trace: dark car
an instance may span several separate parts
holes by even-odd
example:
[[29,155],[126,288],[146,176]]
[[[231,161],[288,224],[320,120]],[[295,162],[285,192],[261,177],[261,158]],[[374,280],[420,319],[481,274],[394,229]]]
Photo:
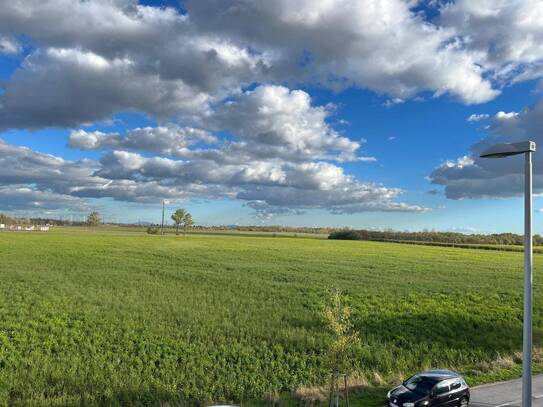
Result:
[[392,407],[468,407],[470,396],[470,390],[464,379],[455,372],[444,370],[433,370],[414,375],[399,386],[389,391],[387,395],[387,406]]

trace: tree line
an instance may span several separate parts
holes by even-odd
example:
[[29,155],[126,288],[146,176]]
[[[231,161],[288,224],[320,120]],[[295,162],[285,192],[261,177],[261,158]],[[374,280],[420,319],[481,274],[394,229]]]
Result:
[[[418,232],[406,232],[389,230],[383,231],[343,229],[332,232],[328,239],[349,240],[399,241],[424,242],[430,242],[454,244],[477,244],[500,245],[523,245],[524,241],[524,236],[512,233],[486,234],[466,234],[455,232],[422,231]],[[533,238],[534,245],[539,246],[543,246],[543,239],[540,235],[536,234]]]

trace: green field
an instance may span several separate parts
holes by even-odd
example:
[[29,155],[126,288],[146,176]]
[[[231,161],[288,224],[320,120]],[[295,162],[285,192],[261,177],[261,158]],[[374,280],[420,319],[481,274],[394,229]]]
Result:
[[[320,239],[189,235],[185,236],[153,236],[140,232],[101,230],[90,231],[66,229],[49,233],[0,232],[0,406],[167,406],[231,401],[245,405],[256,404],[268,394],[279,391],[283,403],[290,403],[292,391],[300,387],[319,385],[327,380],[321,357],[330,338],[319,315],[328,290],[337,286],[349,294],[355,325],[362,339],[353,368],[373,386],[357,395],[358,405],[378,405],[389,383],[425,367],[453,368],[465,374],[472,384],[519,375],[518,352],[521,348],[522,253],[355,241],[335,241]],[[535,344],[541,347],[543,315],[540,254],[535,256]],[[539,358],[535,370],[542,371]]]

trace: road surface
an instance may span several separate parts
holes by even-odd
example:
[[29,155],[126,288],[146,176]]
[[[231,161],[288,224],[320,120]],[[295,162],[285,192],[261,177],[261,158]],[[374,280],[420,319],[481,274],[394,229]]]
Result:
[[[500,382],[479,386],[472,389],[470,407],[521,407],[521,395],[522,383],[520,379],[503,382]],[[538,375],[533,377],[533,387],[532,391],[533,395],[532,407],[543,407],[543,375]]]

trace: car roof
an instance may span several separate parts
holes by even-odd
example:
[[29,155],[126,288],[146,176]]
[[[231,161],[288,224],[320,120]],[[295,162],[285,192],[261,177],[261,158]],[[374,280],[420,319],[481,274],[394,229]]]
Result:
[[436,379],[436,381],[440,381],[453,378],[457,378],[461,377],[460,375],[452,371],[446,370],[431,370],[418,374],[421,376],[432,378]]

